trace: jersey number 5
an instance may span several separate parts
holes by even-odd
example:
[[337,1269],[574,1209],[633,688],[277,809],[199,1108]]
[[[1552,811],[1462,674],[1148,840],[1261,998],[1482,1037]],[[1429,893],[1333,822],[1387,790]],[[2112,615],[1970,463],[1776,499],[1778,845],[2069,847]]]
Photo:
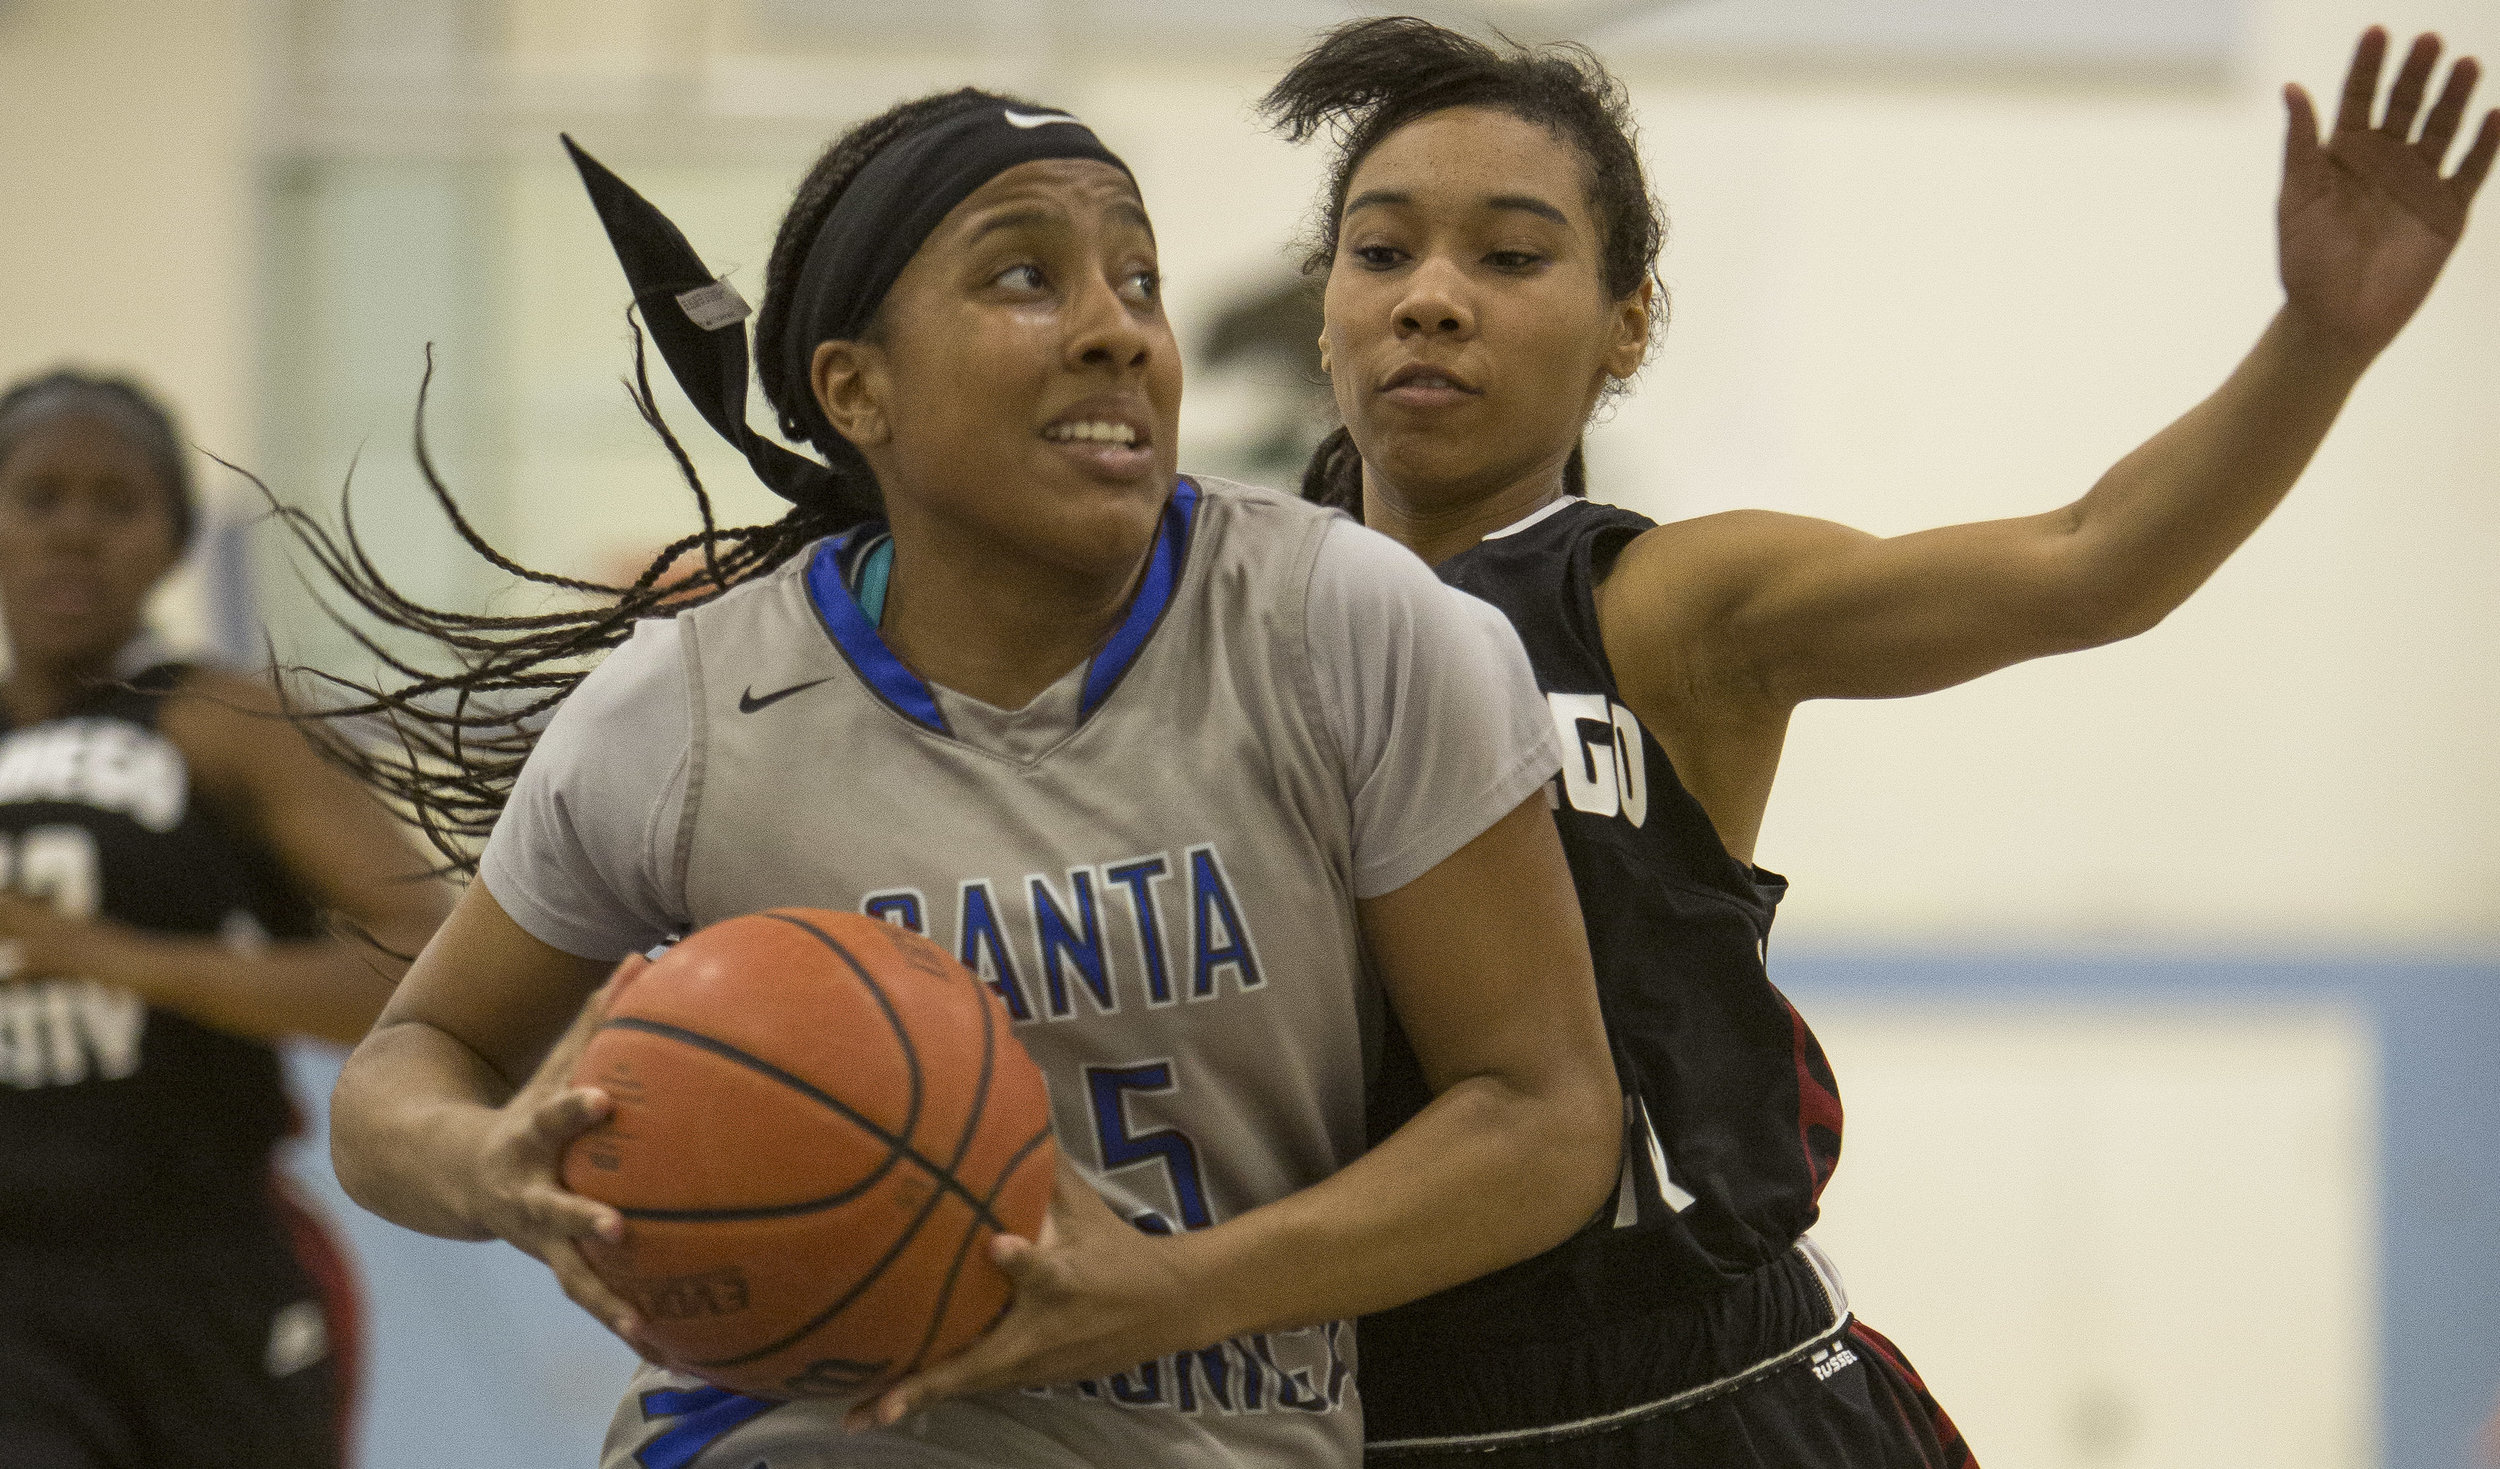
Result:
[[[1105,1171],[1160,1159],[1165,1165],[1185,1230],[1211,1225],[1197,1147],[1184,1133],[1170,1127],[1136,1134],[1130,1131],[1126,1103],[1128,1093],[1168,1094],[1176,1090],[1171,1061],[1158,1061],[1118,1067],[1088,1066],[1084,1068],[1095,1131]],[[1151,1210],[1131,1220],[1136,1227],[1151,1233],[1172,1233],[1171,1221]]]

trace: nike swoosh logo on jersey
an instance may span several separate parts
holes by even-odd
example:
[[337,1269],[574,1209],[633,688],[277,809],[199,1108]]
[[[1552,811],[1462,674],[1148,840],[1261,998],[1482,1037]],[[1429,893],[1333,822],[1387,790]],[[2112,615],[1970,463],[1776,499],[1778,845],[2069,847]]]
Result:
[[790,696],[829,681],[829,678],[820,678],[785,688],[760,697],[754,694],[751,684],[741,695],[737,705],[741,713],[756,712]]
[[1062,114],[1039,114],[1019,112],[1013,109],[1003,109],[1003,117],[1010,125],[1023,129],[1031,129],[1050,124],[1078,124],[1078,119]]

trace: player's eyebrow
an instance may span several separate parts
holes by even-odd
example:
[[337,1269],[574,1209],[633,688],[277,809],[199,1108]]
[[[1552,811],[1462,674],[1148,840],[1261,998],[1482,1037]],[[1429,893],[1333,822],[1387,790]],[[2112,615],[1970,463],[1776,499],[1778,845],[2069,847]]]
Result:
[[[1006,209],[982,219],[964,239],[969,246],[996,232],[1048,224],[1057,216],[1053,210],[1039,206]],[[1150,217],[1141,202],[1131,198],[1119,198],[1109,206],[1113,215],[1144,230],[1151,239],[1154,233]]]
[[1485,200],[1483,207],[1494,210],[1523,212],[1566,227],[1571,223],[1562,210],[1543,200],[1529,195],[1495,195]]
[[1150,217],[1141,201],[1124,197],[1113,202],[1111,210],[1114,215],[1141,228],[1151,240],[1155,235]]
[[[1485,209],[1526,213],[1569,228],[1570,221],[1562,210],[1544,200],[1530,195],[1501,194],[1486,197],[1479,206]],[[1414,201],[1411,195],[1401,190],[1374,189],[1356,196],[1347,203],[1341,217],[1349,217],[1363,208],[1411,206]]]
[[966,245],[975,243],[993,233],[1045,224],[1051,220],[1052,212],[1039,206],[1010,209],[988,216],[975,226],[965,240]]

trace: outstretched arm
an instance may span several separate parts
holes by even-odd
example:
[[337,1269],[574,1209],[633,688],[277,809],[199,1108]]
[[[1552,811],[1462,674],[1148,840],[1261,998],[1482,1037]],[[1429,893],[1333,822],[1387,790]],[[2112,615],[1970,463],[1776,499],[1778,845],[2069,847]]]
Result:
[[2441,51],[2437,37],[2419,37],[2400,67],[2379,119],[2372,116],[2388,38],[2375,27],[2360,39],[2331,134],[2321,143],[2311,99],[2297,84],[2285,89],[2289,123],[2278,224],[2284,303],[2251,352],[2219,390],[2118,463],[2080,500],[2047,514],[1879,538],[1826,522],[1756,511],[1709,517],[1654,529],[1628,549],[1600,595],[1610,651],[1631,684],[1654,666],[1709,680],[1714,694],[1781,711],[1810,697],[1900,697],[1932,691],[2026,659],[2111,642],[2151,628],[2203,583],[2274,508],[2307,464],[2362,372],[2419,307],[2461,235],[2470,203],[2500,150],[2500,113],[2487,113],[2453,173],[2441,172],[2480,70],[2471,57],[2456,61],[2427,114],[2421,109]]

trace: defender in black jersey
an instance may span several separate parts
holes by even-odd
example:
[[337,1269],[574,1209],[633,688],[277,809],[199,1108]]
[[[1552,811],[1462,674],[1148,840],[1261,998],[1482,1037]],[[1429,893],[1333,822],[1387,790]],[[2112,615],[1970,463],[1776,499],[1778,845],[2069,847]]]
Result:
[[166,660],[138,624],[145,597],[187,540],[191,512],[178,441],[155,404],[124,384],[61,373],[0,395],[0,592],[13,659],[0,691],[0,1463],[12,1469],[162,1469],[166,1466],[328,1466],[340,1463],[358,1339],[352,1290],[341,1256],[273,1174],[272,1149],[295,1125],[271,1040],[294,1031],[350,1040],[377,1010],[390,984],[368,956],[321,936],[317,908],[336,908],[398,945],[421,942],[439,901],[383,811],[282,724],[244,712],[269,702],[252,684]]
[[[1827,523],[1751,511],[1662,525],[1583,501],[1578,440],[1596,404],[1639,370],[1660,317],[1653,271],[1663,227],[1646,187],[1624,90],[1584,51],[1497,50],[1416,19],[1342,26],[1305,56],[1267,97],[1267,113],[1297,140],[1327,127],[1338,144],[1313,267],[1327,273],[1322,355],[1345,426],[1320,448],[1304,493],[1358,514],[1509,615],[1524,639],[1567,748],[1554,805],[1586,919],[1625,1103],[1625,1167],[1613,1210],[1549,1255],[1361,1323],[1369,1454],[1391,1462],[1523,1466],[1965,1465],[1962,1440],[1890,1343],[1853,1321],[1832,1270],[1804,1237],[1840,1149],[1840,1101],[1818,1046],[1763,968],[1769,923],[1784,884],[1749,863],[1792,709],[1809,698],[1905,696],[2146,630],[2194,590],[2286,494],[2363,369],[2419,306],[2462,230],[2468,205],[2500,149],[2500,114],[2486,115],[2453,172],[2442,173],[2476,74],[2461,60],[2432,101],[2439,42],[2417,39],[2374,121],[2386,36],[2362,37],[2331,135],[2321,143],[2308,95],[2292,87],[2279,221],[2285,304],[2224,389],[2115,466],[2082,500],[2041,516],[1879,539]],[[1425,1092],[1392,1036],[1372,1124],[1391,1127]]]
[[[1403,1461],[1501,1448],[1569,1464],[1951,1464],[1968,1462],[1957,1431],[1892,1345],[1852,1317],[1837,1274],[1804,1237],[1840,1153],[1842,1111],[1832,1072],[1808,1025],[1767,976],[1766,941],[1786,880],[1731,856],[1663,750],[1626,704],[1603,647],[1594,593],[1624,546],[1654,523],[1635,513],[1566,496],[1439,564],[1442,579],[1500,608],[1522,637],[1566,748],[1553,802],[1600,976],[1600,998],[1625,1095],[1625,1164],[1611,1209],[1564,1249],[1361,1323],[1370,1457]],[[1373,1127],[1391,1126],[1427,1093],[1394,1033],[1373,1096]]]

